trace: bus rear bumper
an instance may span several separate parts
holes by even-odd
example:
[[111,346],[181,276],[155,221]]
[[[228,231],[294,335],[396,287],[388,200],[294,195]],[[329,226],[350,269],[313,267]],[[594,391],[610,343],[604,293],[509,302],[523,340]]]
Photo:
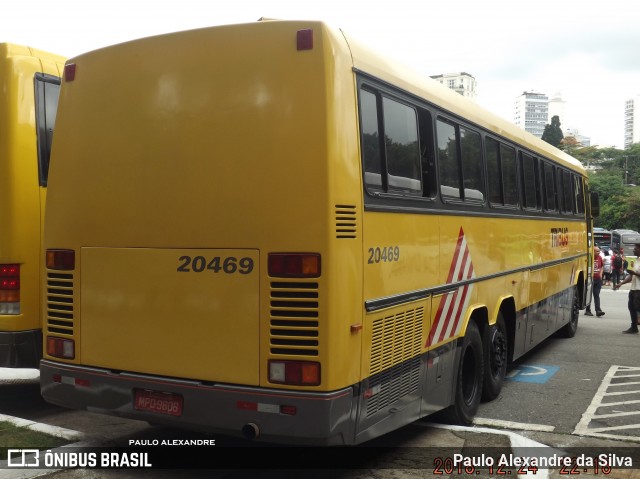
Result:
[[0,332],[0,367],[15,368],[38,368],[40,360],[42,356],[42,334],[41,330],[30,330],[26,331],[7,331]]
[[[118,373],[98,368],[83,367],[43,360],[40,365],[41,392],[45,400],[60,406],[119,416],[179,428],[283,444],[326,445],[353,444],[355,440],[355,414],[357,401],[352,387],[330,392],[306,392],[216,384],[136,374]],[[136,407],[136,393],[141,390],[153,392],[155,398],[170,397],[172,405],[163,409],[171,412],[156,412],[141,410]]]

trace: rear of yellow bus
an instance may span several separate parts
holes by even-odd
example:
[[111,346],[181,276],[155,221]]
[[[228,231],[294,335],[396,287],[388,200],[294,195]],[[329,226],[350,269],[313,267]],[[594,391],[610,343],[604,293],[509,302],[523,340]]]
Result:
[[25,368],[37,368],[42,354],[42,340],[39,305],[42,265],[42,250],[41,245],[47,182],[48,156],[54,124],[61,72],[65,61],[63,57],[20,45],[1,43],[0,48],[0,225],[0,338],[0,367]]
[[52,403],[181,427],[282,442],[318,444],[353,443],[362,350],[362,246],[357,219],[362,206],[354,75],[347,44],[339,33],[315,22],[261,22],[178,33],[130,42],[82,55],[66,63],[51,168],[45,235],[47,262],[43,307],[45,316],[45,358],[40,365],[43,398]]

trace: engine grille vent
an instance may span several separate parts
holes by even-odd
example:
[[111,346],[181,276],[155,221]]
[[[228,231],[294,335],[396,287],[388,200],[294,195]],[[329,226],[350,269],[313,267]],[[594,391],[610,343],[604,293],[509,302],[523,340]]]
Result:
[[336,238],[341,239],[354,239],[357,237],[358,225],[356,207],[351,205],[336,205],[335,209],[336,231]]
[[47,314],[46,319],[48,332],[68,336],[73,336],[74,324],[73,283],[73,274],[47,271]]
[[271,282],[270,299],[270,354],[292,356],[315,357],[319,356],[319,296],[318,283],[312,282],[282,282]]

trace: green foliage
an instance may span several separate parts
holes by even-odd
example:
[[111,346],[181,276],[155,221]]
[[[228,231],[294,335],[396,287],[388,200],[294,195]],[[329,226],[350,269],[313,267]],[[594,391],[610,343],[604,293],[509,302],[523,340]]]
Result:
[[573,156],[580,160],[585,166],[594,168],[589,177],[591,191],[597,192],[600,198],[600,216],[594,219],[594,225],[608,229],[625,228],[640,231],[640,186],[635,186],[640,184],[640,144],[635,144],[625,150],[621,150],[614,148],[599,149],[595,147],[581,148],[573,152]]
[[0,460],[7,460],[7,448],[27,448],[50,449],[69,443],[69,441],[64,439],[23,427],[17,426],[9,422],[0,421]]
[[546,125],[541,139],[552,145],[557,148],[562,148],[563,133],[560,127],[560,123],[559,116],[556,115],[551,118],[551,124]]

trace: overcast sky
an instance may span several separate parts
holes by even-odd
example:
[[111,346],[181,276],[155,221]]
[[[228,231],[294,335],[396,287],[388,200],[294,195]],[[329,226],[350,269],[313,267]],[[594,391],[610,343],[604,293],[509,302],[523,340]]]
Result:
[[4,0],[0,15],[0,41],[27,45],[71,57],[90,50],[150,35],[223,24],[251,22],[261,17],[324,20],[426,75],[464,71],[474,76],[478,83],[478,103],[512,122],[514,99],[525,91],[534,91],[553,96],[559,92],[566,103],[566,118],[561,127],[576,129],[597,145],[623,147],[624,101],[640,94],[640,0],[536,0],[530,2],[519,0],[295,0]]

